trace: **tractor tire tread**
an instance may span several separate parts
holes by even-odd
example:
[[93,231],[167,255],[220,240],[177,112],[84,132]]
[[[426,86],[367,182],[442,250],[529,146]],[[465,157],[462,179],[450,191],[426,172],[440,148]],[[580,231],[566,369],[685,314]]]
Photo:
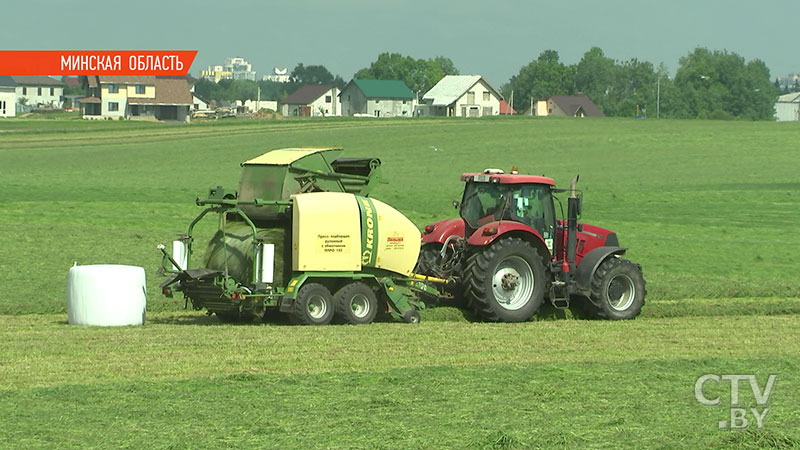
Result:
[[536,278],[536,271],[539,270],[539,278],[535,283],[534,295],[530,301],[534,303],[531,316],[536,313],[543,302],[544,294],[543,288],[545,283],[544,268],[540,255],[525,241],[517,237],[510,237],[500,239],[491,245],[480,250],[469,257],[464,274],[466,288],[465,293],[468,300],[468,305],[475,314],[487,321],[500,322],[511,322],[531,319],[528,317],[521,318],[503,317],[491,306],[491,292],[487,292],[487,286],[493,274],[490,269],[498,253],[508,248],[520,248],[527,247],[536,259],[531,266]]
[[[610,257],[600,264],[592,278],[591,287],[591,294],[593,301],[589,302],[589,310],[598,318],[608,320],[633,319],[638,316],[645,302],[646,292],[646,283],[643,276],[641,276],[641,266],[635,264],[629,260],[616,257]],[[642,294],[641,301],[634,300],[630,310],[624,317],[614,316],[613,312],[607,308],[598,305],[603,305],[605,301],[603,291],[604,289],[603,285],[610,272],[626,265],[633,266],[639,273],[642,286]]]

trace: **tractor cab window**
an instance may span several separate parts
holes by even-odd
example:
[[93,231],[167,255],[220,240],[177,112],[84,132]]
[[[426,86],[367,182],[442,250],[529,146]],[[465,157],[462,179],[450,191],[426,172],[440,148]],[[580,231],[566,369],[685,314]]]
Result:
[[554,238],[555,218],[552,194],[549,186],[538,184],[511,184],[479,183],[471,182],[466,185],[461,206],[461,216],[467,223],[469,228],[476,229],[488,223],[499,220],[510,220],[522,223],[534,229],[546,240]]
[[461,216],[471,228],[476,229],[485,224],[499,219],[503,213],[505,203],[508,190],[508,186],[492,183],[476,183],[467,183],[461,205]]
[[536,184],[520,184],[511,186],[510,203],[508,210],[510,215],[509,219],[523,223],[536,230],[545,239],[553,238],[555,221],[553,202],[550,190],[548,186]]

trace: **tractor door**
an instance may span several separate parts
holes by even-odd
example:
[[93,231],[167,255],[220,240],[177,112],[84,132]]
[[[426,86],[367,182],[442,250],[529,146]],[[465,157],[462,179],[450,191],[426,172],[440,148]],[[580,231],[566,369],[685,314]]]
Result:
[[555,234],[555,217],[553,200],[550,186],[541,184],[515,184],[510,186],[509,204],[507,208],[507,215],[502,219],[507,219],[522,223],[534,229],[542,236],[548,249],[552,254],[554,249],[553,245]]

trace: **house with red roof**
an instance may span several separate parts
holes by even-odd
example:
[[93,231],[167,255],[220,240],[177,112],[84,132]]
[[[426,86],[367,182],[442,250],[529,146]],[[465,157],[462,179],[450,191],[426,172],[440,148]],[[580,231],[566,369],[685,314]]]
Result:
[[512,115],[517,114],[517,111],[512,107],[504,100],[501,100],[499,106],[500,115]]

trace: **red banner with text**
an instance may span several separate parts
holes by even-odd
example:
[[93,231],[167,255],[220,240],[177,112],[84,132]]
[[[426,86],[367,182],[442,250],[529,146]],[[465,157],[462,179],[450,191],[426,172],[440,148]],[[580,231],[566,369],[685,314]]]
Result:
[[0,75],[22,76],[31,75],[45,75],[49,76],[60,75],[143,75],[182,76],[187,74],[198,51],[99,51],[81,50],[77,51],[61,50],[48,50],[46,51],[0,51]]

